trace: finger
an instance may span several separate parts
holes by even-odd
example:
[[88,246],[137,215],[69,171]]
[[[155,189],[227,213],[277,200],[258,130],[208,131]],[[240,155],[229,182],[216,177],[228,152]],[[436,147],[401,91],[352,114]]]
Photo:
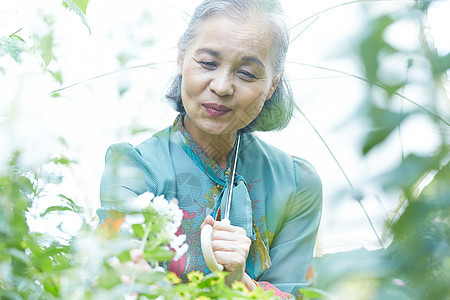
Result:
[[238,270],[243,270],[245,269],[246,261],[246,257],[243,256],[239,254],[233,252],[221,251],[215,251],[214,254],[216,261],[224,266],[225,270],[233,272],[233,271]]
[[245,230],[242,231],[232,232],[224,230],[219,230],[213,229],[211,239],[214,240],[237,241],[240,241],[251,242],[249,238],[245,235]]
[[212,247],[213,251],[237,251],[246,256],[247,256],[251,245],[251,240],[247,237],[234,234],[225,231],[219,232],[213,232],[211,242]]
[[212,244],[213,253],[220,252],[233,252],[245,257],[247,257],[249,252],[250,245],[246,243],[231,241],[212,241],[211,246]]
[[210,224],[208,225],[214,226],[215,222],[214,218],[212,216],[208,215],[205,219],[201,225],[201,230],[205,224]]
[[216,221],[213,226],[213,229],[239,233],[245,235],[246,235],[246,231],[244,228],[237,226],[230,225],[225,223],[221,221]]

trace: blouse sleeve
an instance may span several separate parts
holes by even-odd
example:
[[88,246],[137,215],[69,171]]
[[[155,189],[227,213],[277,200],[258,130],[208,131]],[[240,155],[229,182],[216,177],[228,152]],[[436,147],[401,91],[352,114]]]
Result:
[[285,211],[285,217],[281,229],[273,239],[269,253],[272,261],[272,266],[261,277],[259,283],[266,289],[273,289],[275,293],[283,298],[287,298],[286,293],[293,295],[298,295],[299,288],[304,287],[309,284],[304,280],[312,260],[314,247],[321,217],[322,201],[322,186],[320,178],[314,168],[307,161],[294,157],[294,170],[296,186],[296,191],[295,196],[289,201]]
[[126,212],[129,201],[142,194],[148,191],[153,192],[154,188],[152,183],[147,179],[150,171],[139,150],[128,143],[121,143],[110,146],[107,151],[105,161],[105,168],[101,179],[100,192],[101,207],[97,211],[99,218],[99,227],[102,227],[106,223],[113,221],[117,223],[117,217],[123,215],[121,213]]

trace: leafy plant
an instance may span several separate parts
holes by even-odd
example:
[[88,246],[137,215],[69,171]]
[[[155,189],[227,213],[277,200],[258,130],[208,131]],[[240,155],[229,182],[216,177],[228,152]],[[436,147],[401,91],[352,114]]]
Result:
[[[316,287],[325,290],[338,292],[355,299],[450,299],[450,260],[448,255],[450,251],[449,200],[450,191],[449,187],[450,177],[448,135],[449,125],[448,111],[437,109],[448,104],[445,87],[449,67],[448,54],[439,54],[433,45],[431,37],[426,34],[425,18],[432,1],[416,1],[413,5],[400,12],[380,15],[368,20],[357,42],[357,53],[365,76],[353,76],[367,83],[365,104],[358,113],[368,120],[370,127],[361,146],[362,155],[368,157],[378,148],[383,146],[396,133],[401,132],[404,122],[419,116],[433,123],[439,134],[440,142],[434,152],[428,155],[412,153],[404,153],[398,165],[376,180],[382,187],[387,195],[399,204],[393,215],[386,221],[385,230],[381,244],[388,247],[375,251],[360,250],[344,253],[331,254],[315,259],[317,279]],[[410,21],[417,25],[417,47],[413,53],[394,47],[386,38],[386,31],[401,22]],[[403,57],[406,77],[399,78],[389,74],[386,65],[380,67],[384,61],[393,57]],[[419,86],[428,92],[429,97],[417,102],[402,93],[411,86]],[[409,81],[408,74],[413,71],[421,71],[427,79],[420,82]],[[356,201],[361,201],[365,195],[361,195]],[[317,294],[311,299],[322,298]],[[396,200],[399,191],[402,195]]]

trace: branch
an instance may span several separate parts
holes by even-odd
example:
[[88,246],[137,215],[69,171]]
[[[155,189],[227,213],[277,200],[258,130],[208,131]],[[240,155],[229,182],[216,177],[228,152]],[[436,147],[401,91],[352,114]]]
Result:
[[354,187],[346,173],[341,165],[335,156],[328,144],[324,139],[317,129],[297,105],[298,104],[294,103],[294,107],[304,118],[307,122],[313,129],[322,142],[325,146],[335,162],[338,166],[341,172],[344,176],[351,189],[354,194],[355,198],[361,207],[369,223],[372,230],[376,236],[379,243],[382,248],[385,248],[366,210],[362,204],[361,199],[362,201],[362,196],[359,196],[359,194]]
[[62,88],[54,90],[55,91],[50,92],[50,94],[54,94],[72,87],[79,85],[83,83],[111,75],[117,73],[134,69],[149,67],[152,67],[161,64],[172,63],[175,61],[167,61],[165,62],[151,63],[134,66],[120,69],[110,72],[98,75],[78,82]]
[[[355,0],[356,1],[351,1],[335,5],[318,12],[302,20],[290,28],[291,30],[294,28],[310,19],[315,17],[319,15],[319,16],[327,12],[336,8],[353,4],[368,2],[391,2],[400,1],[404,1],[406,0]],[[411,2],[417,2],[414,0],[408,0],[405,1]]]

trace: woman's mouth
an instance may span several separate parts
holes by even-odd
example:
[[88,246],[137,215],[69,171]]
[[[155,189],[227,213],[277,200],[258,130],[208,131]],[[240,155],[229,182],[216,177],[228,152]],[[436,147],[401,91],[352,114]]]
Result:
[[201,105],[205,108],[205,110],[210,116],[217,117],[222,116],[226,114],[232,110],[228,107],[223,105],[221,105],[214,103],[206,103]]

